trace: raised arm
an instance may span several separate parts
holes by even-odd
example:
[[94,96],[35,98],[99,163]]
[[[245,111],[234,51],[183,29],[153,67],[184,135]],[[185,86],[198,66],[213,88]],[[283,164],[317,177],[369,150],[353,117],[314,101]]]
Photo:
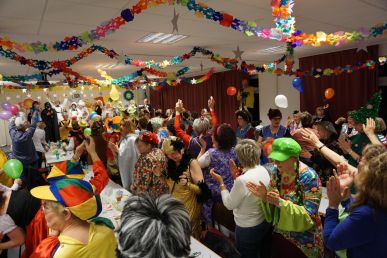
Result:
[[183,104],[181,100],[178,100],[177,104],[176,102],[176,115],[174,121],[174,128],[176,132],[176,136],[182,139],[186,147],[188,146],[191,139],[191,135],[190,137],[185,131],[180,128],[180,122],[181,116],[180,118],[180,113],[183,109]]
[[208,101],[208,107],[210,111],[212,123],[212,127],[214,127],[218,124],[218,120],[215,112],[215,101],[213,97],[211,96],[209,100]]

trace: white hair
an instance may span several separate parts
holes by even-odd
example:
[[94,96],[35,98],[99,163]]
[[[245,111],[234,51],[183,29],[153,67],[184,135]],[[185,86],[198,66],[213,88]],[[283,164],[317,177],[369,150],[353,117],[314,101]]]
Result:
[[210,129],[210,120],[203,116],[202,117],[195,119],[192,126],[194,131],[198,134],[197,135],[203,134]]
[[190,245],[191,225],[188,213],[181,202],[166,194],[156,198],[149,195],[137,196],[131,196],[126,203],[121,218],[121,224],[118,236],[118,244],[117,257],[127,258],[132,257],[153,258],[164,257],[162,258],[183,257],[188,257],[190,250]]
[[15,125],[18,130],[22,128],[25,124],[27,121],[26,117],[24,116],[20,116],[16,117],[15,121]]
[[249,139],[244,139],[240,141],[239,141],[235,148],[235,151],[237,155],[238,159],[243,167],[246,168],[252,168],[258,165],[259,165],[260,160],[261,150],[253,140]]

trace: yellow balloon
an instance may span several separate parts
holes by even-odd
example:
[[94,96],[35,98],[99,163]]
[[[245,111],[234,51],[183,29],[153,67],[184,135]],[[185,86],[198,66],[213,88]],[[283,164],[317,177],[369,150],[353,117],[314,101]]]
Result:
[[117,90],[116,85],[112,85],[112,87],[110,93],[110,97],[113,101],[117,101],[119,99],[120,95],[119,91]]

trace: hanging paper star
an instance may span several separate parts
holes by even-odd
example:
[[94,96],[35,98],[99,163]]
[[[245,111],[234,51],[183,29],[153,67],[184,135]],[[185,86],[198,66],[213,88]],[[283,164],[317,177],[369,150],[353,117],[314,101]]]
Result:
[[358,42],[358,46],[356,52],[358,52],[363,51],[368,52],[366,42],[363,40],[362,40]]
[[238,45],[236,50],[232,51],[235,55],[235,59],[242,59],[242,57],[241,57],[244,52],[245,51],[241,51],[239,47],[239,45]]
[[176,14],[176,11],[174,7],[174,15],[172,20],[171,21],[171,22],[173,26],[172,34],[173,33],[176,31],[177,34],[178,32],[178,26],[177,21],[178,23],[179,14]]
[[191,81],[191,84],[196,84],[197,82],[197,81],[194,77]]
[[25,93],[27,92],[27,89],[22,89],[22,92]]
[[179,77],[176,81],[177,84],[180,84],[181,83],[181,79]]

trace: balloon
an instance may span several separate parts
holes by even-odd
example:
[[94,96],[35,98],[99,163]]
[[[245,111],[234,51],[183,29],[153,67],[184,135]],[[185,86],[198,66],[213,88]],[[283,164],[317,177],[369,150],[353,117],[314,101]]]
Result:
[[288,101],[286,96],[284,95],[277,95],[275,98],[275,103],[278,107],[283,108],[287,108],[288,106]]
[[237,93],[237,89],[233,86],[231,86],[227,88],[227,95],[232,96],[233,96]]
[[12,178],[15,179],[20,178],[21,175],[23,170],[23,166],[21,162],[19,160],[15,159],[10,159],[5,163],[4,168],[3,168],[6,174],[7,175]]
[[110,92],[110,97],[113,101],[117,101],[119,99],[120,95],[115,85],[112,85],[112,88]]
[[335,93],[334,89],[332,88],[327,88],[324,93],[326,99],[328,100],[334,97]]
[[12,113],[10,111],[4,110],[0,112],[0,119],[7,120],[11,118],[12,117]]
[[32,108],[32,106],[33,100],[29,98],[25,99],[23,102],[23,106],[26,108]]
[[97,113],[95,112],[91,112],[89,116],[89,118],[91,121],[96,114],[97,116]]
[[12,105],[7,101],[5,103],[4,101],[1,105],[2,108],[7,111],[10,111]]
[[302,79],[299,77],[297,77],[293,79],[292,83],[293,87],[299,91],[299,92],[303,93],[304,91],[304,87]]
[[11,105],[11,107],[9,111],[14,115],[16,115],[19,111],[18,107],[15,105]]
[[92,132],[90,128],[85,128],[84,131],[84,135],[87,136],[91,136]]

